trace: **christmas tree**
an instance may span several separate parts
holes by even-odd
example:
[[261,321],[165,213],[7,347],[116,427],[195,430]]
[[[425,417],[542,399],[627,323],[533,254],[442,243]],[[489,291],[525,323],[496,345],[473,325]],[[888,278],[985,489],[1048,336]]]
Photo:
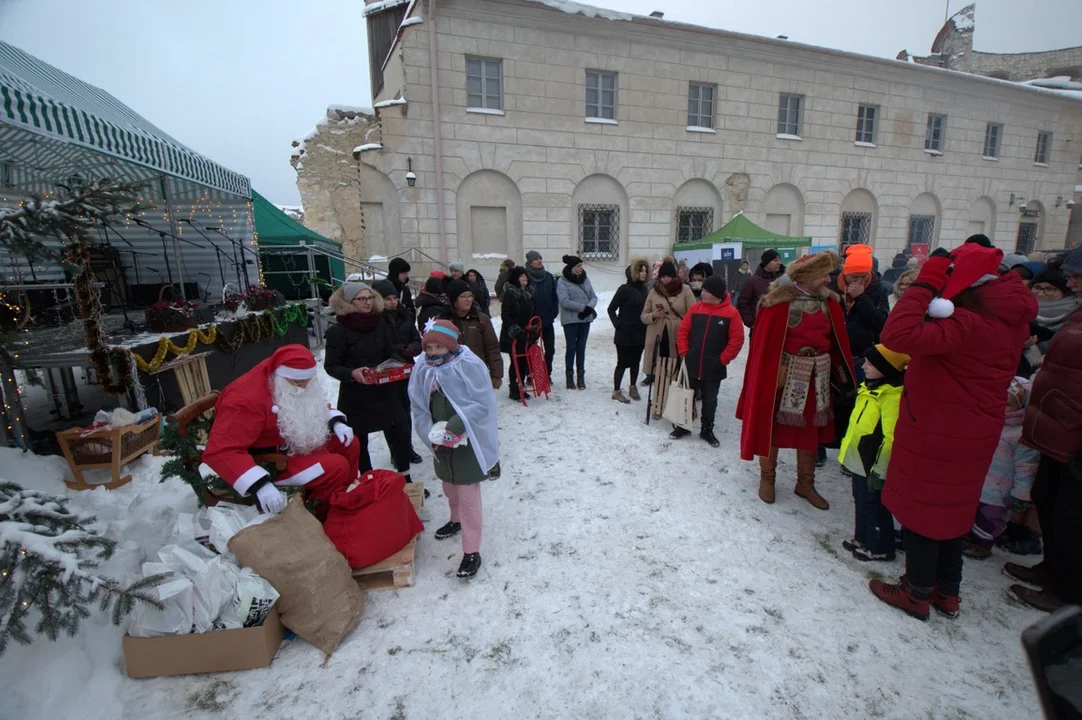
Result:
[[[88,527],[96,518],[76,514],[68,508],[66,498],[24,488],[14,483],[0,481],[0,656],[11,641],[28,645],[36,634],[44,634],[53,641],[63,633],[73,637],[78,631],[81,621],[89,617],[95,603],[101,612],[112,611],[112,622],[118,626],[136,602],[145,602],[160,608],[161,604],[150,590],[163,576],[147,577],[127,587],[96,572],[100,563],[113,555],[116,543]],[[27,624],[36,621],[32,633]]]

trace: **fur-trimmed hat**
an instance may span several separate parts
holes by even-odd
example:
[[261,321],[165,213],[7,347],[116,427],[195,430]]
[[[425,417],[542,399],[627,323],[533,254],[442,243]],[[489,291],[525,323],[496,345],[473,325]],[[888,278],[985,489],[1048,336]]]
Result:
[[803,256],[789,264],[786,270],[786,275],[793,283],[798,284],[830,274],[838,267],[838,254],[833,250],[826,250],[817,253]]
[[928,309],[928,315],[934,318],[943,319],[952,316],[955,308],[951,299],[968,288],[981,285],[997,278],[997,273],[1003,258],[1003,251],[998,248],[988,248],[976,243],[965,244],[949,253],[952,263],[948,281],[940,296],[932,300]]

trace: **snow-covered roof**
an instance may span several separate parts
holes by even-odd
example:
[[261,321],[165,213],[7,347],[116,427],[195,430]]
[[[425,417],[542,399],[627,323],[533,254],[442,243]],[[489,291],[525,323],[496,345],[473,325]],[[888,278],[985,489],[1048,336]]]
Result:
[[411,0],[383,0],[364,7],[364,15],[367,16],[408,3]]
[[611,20],[629,21],[637,17],[633,14],[606,9],[567,0],[535,0],[542,4],[558,9],[569,14],[581,14],[588,18],[598,17]]
[[374,150],[379,150],[383,147],[381,143],[369,143],[361,145],[355,147],[352,152],[355,153],[359,153]]
[[1068,76],[1058,76],[1051,78],[1040,78],[1024,81],[1021,84],[1044,88],[1050,88],[1075,91],[1082,91],[1082,82],[1075,82]]
[[374,111],[372,107],[364,106],[356,106],[340,104],[333,104],[328,106],[326,111],[328,115],[335,112],[342,113],[355,113],[373,115]]

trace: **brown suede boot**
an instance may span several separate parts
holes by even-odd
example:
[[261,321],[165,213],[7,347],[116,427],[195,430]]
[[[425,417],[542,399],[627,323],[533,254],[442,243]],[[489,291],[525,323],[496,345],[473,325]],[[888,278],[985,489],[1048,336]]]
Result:
[[816,490],[814,486],[814,479],[817,459],[815,451],[808,452],[797,450],[797,483],[795,489],[795,494],[806,499],[812,505],[821,510],[829,510],[829,503]]
[[778,452],[778,448],[772,446],[769,456],[760,456],[759,459],[761,478],[760,477],[759,496],[764,503],[771,504],[775,503],[775,488],[776,468]]

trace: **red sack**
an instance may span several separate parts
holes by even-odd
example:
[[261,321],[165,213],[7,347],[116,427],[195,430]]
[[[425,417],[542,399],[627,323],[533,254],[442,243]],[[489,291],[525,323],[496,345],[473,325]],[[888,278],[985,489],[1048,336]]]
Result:
[[327,536],[354,569],[369,566],[387,558],[405,547],[424,527],[404,490],[405,476],[389,470],[373,470],[365,473],[351,489],[339,490],[331,498],[327,519],[323,527]]

